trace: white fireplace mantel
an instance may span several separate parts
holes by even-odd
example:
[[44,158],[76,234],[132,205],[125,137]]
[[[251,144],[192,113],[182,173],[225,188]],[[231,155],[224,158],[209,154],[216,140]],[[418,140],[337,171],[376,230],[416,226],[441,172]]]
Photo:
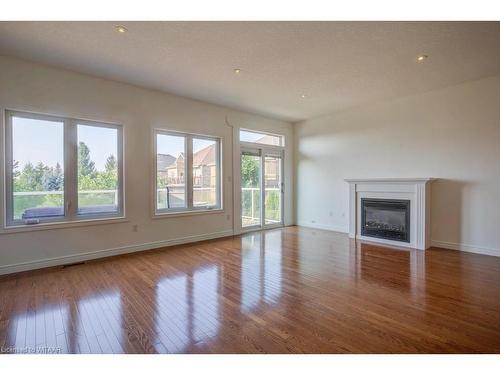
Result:
[[[436,179],[433,178],[370,178],[366,179],[346,179],[350,186],[349,215],[349,237],[388,245],[414,248],[424,250],[430,246],[430,230],[431,226],[430,219],[431,195],[430,183]],[[371,237],[366,237],[361,235],[361,198],[396,199],[404,199],[410,201],[410,242],[405,242],[382,239]]]

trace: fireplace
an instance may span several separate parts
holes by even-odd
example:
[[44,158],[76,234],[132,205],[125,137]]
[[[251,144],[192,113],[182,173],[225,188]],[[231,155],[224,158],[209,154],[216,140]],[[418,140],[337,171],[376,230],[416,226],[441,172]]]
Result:
[[[350,238],[374,242],[381,244],[425,250],[431,246],[430,236],[431,220],[430,210],[431,206],[431,183],[437,179],[426,177],[419,178],[372,178],[350,179],[345,180],[349,183],[349,222],[348,229]],[[373,211],[382,201],[390,204],[378,208],[387,211],[397,211],[391,217],[397,217],[399,229],[390,231],[391,226],[387,226],[377,224],[380,219],[384,219],[384,215],[378,216],[373,220]],[[362,207],[362,200],[366,200],[367,208]],[[392,224],[392,222],[385,222],[385,224]]]
[[410,200],[383,199],[365,198],[361,198],[361,235],[363,236],[410,243]]

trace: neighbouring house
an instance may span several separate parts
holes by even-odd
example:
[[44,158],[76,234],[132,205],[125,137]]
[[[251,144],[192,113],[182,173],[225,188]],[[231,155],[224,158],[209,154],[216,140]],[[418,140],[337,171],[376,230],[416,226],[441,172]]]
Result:
[[[215,205],[217,201],[216,190],[217,183],[216,148],[215,143],[198,151],[193,154],[193,195],[194,205],[207,206]],[[185,202],[185,157],[184,153],[180,153],[177,157],[167,154],[158,154],[157,164],[158,174],[163,186],[160,190],[167,192],[159,195],[159,200],[164,204],[166,208],[180,206],[184,206]],[[166,199],[162,200],[163,195]]]
[[157,168],[160,174],[163,174],[166,169],[176,161],[176,157],[173,156],[169,154],[158,154],[157,157]]
[[193,184],[194,188],[215,187],[217,175],[216,170],[216,144],[211,145],[206,147],[193,154]]
[[158,174],[159,178],[165,181],[167,185],[177,185],[184,184],[184,170],[185,158],[184,153],[180,153],[177,157],[175,157],[169,154],[158,154],[157,164]]
[[[216,158],[215,145],[210,145],[193,154],[193,183],[194,187],[207,187],[214,186],[216,182]],[[161,178],[166,179],[167,185],[182,185],[185,181],[184,169],[185,161],[185,157],[184,153],[181,153],[176,157],[169,154],[158,154],[157,164],[158,174]]]

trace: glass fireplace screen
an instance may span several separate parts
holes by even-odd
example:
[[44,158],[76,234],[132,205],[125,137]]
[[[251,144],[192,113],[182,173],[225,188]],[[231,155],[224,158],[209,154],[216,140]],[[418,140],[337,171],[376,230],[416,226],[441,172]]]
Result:
[[410,200],[376,199],[361,198],[361,234],[365,236],[405,242],[410,242]]

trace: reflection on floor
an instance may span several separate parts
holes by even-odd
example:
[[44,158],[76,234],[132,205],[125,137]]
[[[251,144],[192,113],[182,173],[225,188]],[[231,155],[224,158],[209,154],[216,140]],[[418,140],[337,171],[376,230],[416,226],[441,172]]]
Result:
[[289,227],[109,259],[68,268],[36,271],[0,279],[0,346],[4,352],[124,353],[290,353],[399,352],[500,352],[500,258],[436,249],[426,251],[390,249],[351,241],[343,234],[298,227]]

